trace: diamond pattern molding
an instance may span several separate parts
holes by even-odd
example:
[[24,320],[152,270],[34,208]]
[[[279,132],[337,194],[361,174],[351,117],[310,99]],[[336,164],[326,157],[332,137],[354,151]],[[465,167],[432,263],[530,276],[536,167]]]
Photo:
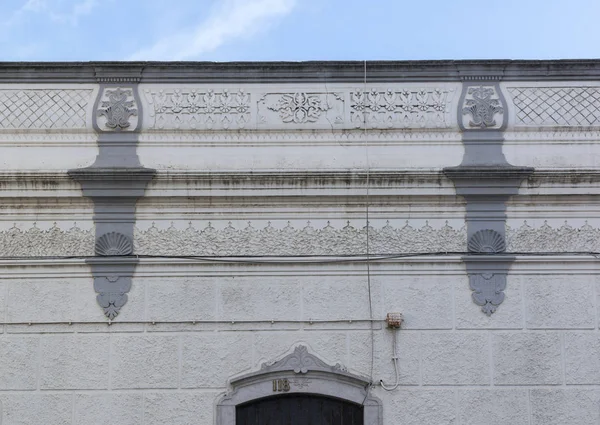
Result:
[[600,126],[600,88],[596,87],[515,87],[507,89],[514,99],[516,111],[516,125],[529,126]]
[[93,90],[71,89],[61,89],[59,90],[0,90],[0,128],[13,129],[19,128],[23,129],[51,129],[86,128],[86,109]]

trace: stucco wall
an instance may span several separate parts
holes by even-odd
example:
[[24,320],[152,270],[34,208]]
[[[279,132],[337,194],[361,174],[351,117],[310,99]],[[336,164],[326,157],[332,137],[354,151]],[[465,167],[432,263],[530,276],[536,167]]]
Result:
[[[212,424],[216,401],[227,389],[228,379],[241,373],[259,370],[262,363],[282,357],[301,344],[330,364],[343,363],[351,372],[368,376],[373,360],[373,378],[394,383],[391,331],[377,324],[372,336],[367,324],[358,320],[368,317],[366,276],[363,265],[297,266],[198,266],[188,263],[157,273],[154,266],[140,265],[127,304],[118,320],[150,323],[108,324],[6,325],[0,340],[2,360],[0,383],[4,423],[73,423],[80,424],[103,423],[108,415],[126,424]],[[538,424],[591,424],[598,420],[600,365],[596,357],[600,343],[597,312],[598,276],[596,262],[572,258],[560,265],[543,259],[514,265],[505,302],[489,319],[471,301],[463,267],[456,258],[445,262],[389,262],[373,267],[371,282],[374,316],[381,317],[388,311],[404,311],[405,323],[397,335],[400,388],[389,393],[376,386],[372,392],[383,401],[384,423]],[[0,293],[6,321],[99,321],[90,278],[49,277],[55,267],[46,266],[27,278],[3,280]],[[292,320],[355,319],[353,323],[278,323],[281,318]],[[237,323],[202,323],[202,320],[231,320]],[[72,273],[85,273],[84,266],[71,267]],[[160,321],[199,321],[195,323],[160,323]],[[375,357],[371,360],[371,337],[375,344]],[[241,323],[246,320],[266,320],[260,323]]]

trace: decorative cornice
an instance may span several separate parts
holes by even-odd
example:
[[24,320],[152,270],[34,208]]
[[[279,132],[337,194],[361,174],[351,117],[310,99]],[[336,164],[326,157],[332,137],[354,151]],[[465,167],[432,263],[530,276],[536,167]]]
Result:
[[[480,184],[477,180],[492,180],[521,179],[529,176],[534,173],[534,168],[530,167],[508,166],[467,166],[447,167],[443,169],[443,173],[448,177],[452,179],[458,179],[473,180],[473,186],[476,186]],[[484,185],[488,183],[480,183]]]
[[111,62],[7,62],[0,64],[0,83],[14,82],[51,83],[66,82],[83,83],[98,82],[98,79],[123,78],[137,79],[141,82],[196,82],[200,83],[241,82],[255,83],[264,82],[342,82],[363,83],[366,65],[368,82],[389,81],[460,81],[464,79],[501,79],[505,81],[528,80],[545,81],[568,80],[598,80],[600,76],[600,60],[586,60],[471,60],[389,61],[320,61],[298,62]]
[[[151,171],[139,168],[125,169],[97,169],[89,167],[81,169],[71,170],[67,173],[60,171],[22,171],[12,170],[0,171],[0,182],[3,186],[3,191],[35,194],[38,190],[47,193],[50,184],[53,191],[80,189],[73,180],[105,181],[108,189],[118,188],[119,182],[152,180],[152,196],[190,196],[189,189],[194,188],[194,196],[203,196],[203,191],[218,189],[232,193],[249,188],[262,190],[246,191],[235,196],[257,197],[286,188],[292,191],[296,188],[320,190],[312,196],[326,196],[322,189],[339,189],[339,195],[363,197],[363,193],[349,191],[366,185],[366,171],[328,170],[285,171],[266,170],[258,172],[249,170],[199,171],[176,170],[160,171],[153,175]],[[587,188],[600,182],[600,169],[535,169],[532,174],[529,167],[516,167],[487,171],[482,168],[448,167],[442,173],[438,170],[408,170],[404,171],[382,170],[371,170],[369,177],[370,184],[378,190],[371,195],[397,195],[397,189],[410,190],[410,195],[423,198],[442,195],[453,197],[456,193],[450,179],[453,174],[463,181],[466,188],[484,188],[496,180],[528,178],[521,186],[521,194],[529,188],[535,188],[536,195],[558,196],[572,194],[573,184]],[[73,197],[73,193],[57,193],[61,196]],[[110,179],[116,183],[107,184]]]
[[139,83],[142,73],[143,67],[138,65],[123,66],[122,64],[98,64],[94,66],[95,78],[98,83],[113,84],[124,84],[128,83],[132,84]]
[[152,179],[156,172],[155,170],[141,167],[137,168],[132,167],[128,168],[120,167],[122,168],[105,168],[88,167],[84,168],[74,169],[68,171],[68,175],[78,181],[120,181],[124,180],[135,181],[141,181],[146,182]]
[[101,77],[97,76],[96,78],[98,83],[112,84],[116,84],[139,83],[140,79],[140,77],[139,76],[135,77],[125,77],[111,76]]
[[592,131],[585,127],[556,127],[541,129],[537,127],[530,130],[519,128],[518,130],[504,131],[505,144],[515,144],[519,145],[528,144],[536,144],[545,145],[550,143],[555,144],[560,144],[571,145],[577,143],[581,143],[585,144],[597,141],[599,136],[598,130]]
[[461,81],[498,81],[502,80],[503,75],[499,74],[495,75],[494,74],[491,74],[487,75],[461,75],[460,77]]

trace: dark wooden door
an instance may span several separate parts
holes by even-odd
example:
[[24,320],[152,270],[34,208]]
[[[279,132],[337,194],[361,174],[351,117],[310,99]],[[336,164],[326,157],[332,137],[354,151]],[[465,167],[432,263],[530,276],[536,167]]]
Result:
[[316,395],[290,394],[271,397],[250,402],[236,407],[236,425],[363,425],[363,406],[345,401]]

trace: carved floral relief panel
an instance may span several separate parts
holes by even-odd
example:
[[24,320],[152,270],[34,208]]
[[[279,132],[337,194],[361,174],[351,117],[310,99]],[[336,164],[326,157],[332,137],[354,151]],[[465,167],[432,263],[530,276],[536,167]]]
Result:
[[471,84],[463,89],[464,97],[461,107],[460,114],[462,117],[462,125],[464,129],[476,130],[493,129],[500,129],[503,125],[504,121],[505,107],[501,93],[498,85],[479,85]]
[[258,126],[266,126],[273,125],[279,127],[283,125],[298,128],[314,126],[322,126],[329,127],[340,126],[344,125],[345,109],[344,96],[342,92],[311,92],[295,91],[280,93],[264,93],[257,102]]
[[106,87],[102,92],[97,106],[96,115],[97,124],[99,129],[105,131],[132,131],[136,128],[139,119],[138,114],[138,107],[132,87]]
[[7,257],[63,256],[94,256],[94,229],[85,229],[74,223],[69,227],[60,226],[55,223],[49,228],[45,229],[34,223],[25,228],[16,225],[4,230],[0,230],[0,256]]
[[418,87],[413,84],[360,88],[344,85],[334,84],[330,86],[283,86],[273,87],[258,85],[245,87],[191,86],[142,86],[143,100],[149,106],[144,127],[155,130],[209,131],[251,129],[354,129],[363,128],[366,119],[367,128],[396,129],[428,129],[449,128],[457,125],[453,105],[457,86],[447,85]]
[[582,225],[575,226],[566,221],[561,225],[557,226],[551,226],[546,221],[540,226],[532,226],[525,220],[521,225],[507,226],[506,236],[507,240],[507,251],[512,252],[561,252],[565,253],[586,252],[600,252],[600,228],[591,226],[586,220]]
[[360,128],[364,126],[365,120],[368,128],[445,128],[451,126],[450,118],[451,106],[454,93],[454,89],[434,88],[430,87],[420,88],[406,88],[391,88],[381,89],[373,88],[369,90],[355,89],[350,94],[350,120],[354,128]]
[[144,90],[145,98],[149,105],[150,128],[157,130],[169,129],[184,130],[216,130],[243,129],[251,125],[251,94],[243,89],[223,89],[183,88],[153,88]]

